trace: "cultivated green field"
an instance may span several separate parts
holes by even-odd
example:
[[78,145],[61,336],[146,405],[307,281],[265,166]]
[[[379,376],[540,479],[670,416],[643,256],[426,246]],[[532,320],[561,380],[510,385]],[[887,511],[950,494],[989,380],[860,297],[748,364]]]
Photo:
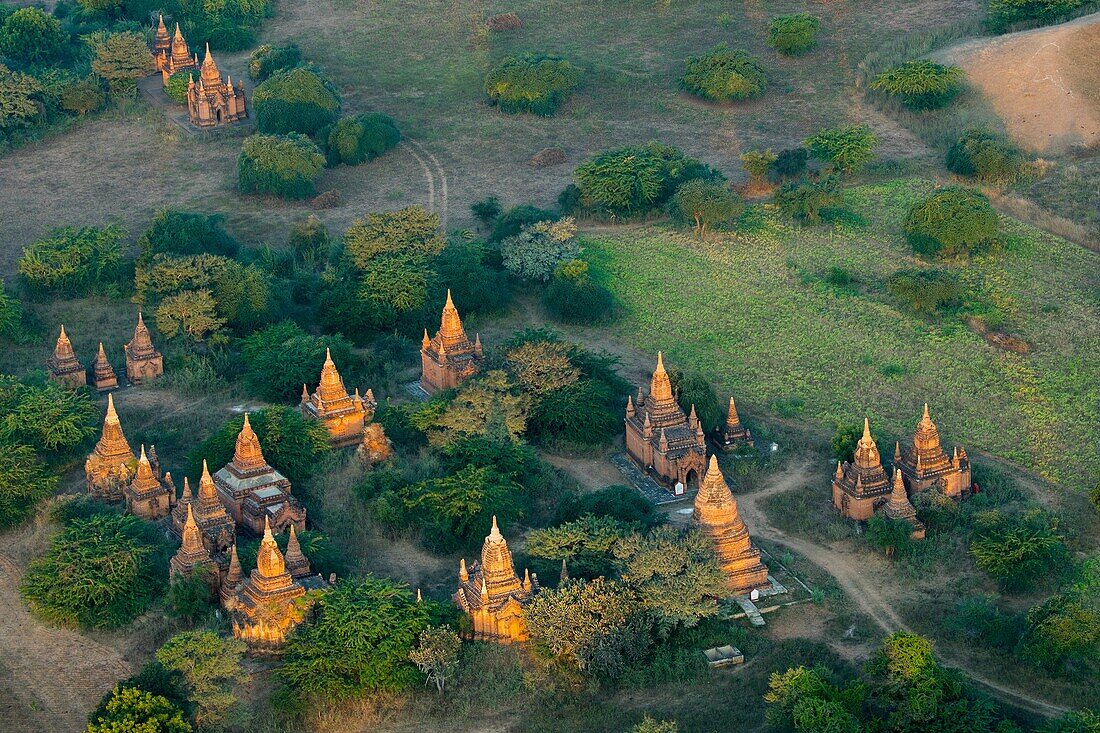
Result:
[[[906,179],[847,190],[846,205],[852,215],[831,228],[797,228],[763,210],[735,233],[703,242],[654,226],[589,238],[586,251],[630,314],[617,328],[622,337],[650,350],[664,349],[672,364],[702,369],[735,394],[747,413],[762,409],[832,427],[835,422],[855,423],[867,413],[883,453],[889,456],[892,440],[909,436],[927,400],[948,449],[956,442],[1015,461],[1060,484],[1078,489],[1094,486],[1100,469],[1098,416],[1100,359],[1100,263],[1094,253],[1011,220],[1004,220],[1004,253],[975,261],[959,271],[985,313],[1003,320],[1003,329],[1028,341],[1032,353],[1021,356],[992,347],[956,316],[928,322],[898,309],[886,293],[882,281],[895,270],[916,265],[899,230],[909,204],[932,187],[926,180]],[[833,265],[843,267],[859,281],[854,288],[838,288],[821,279]]]

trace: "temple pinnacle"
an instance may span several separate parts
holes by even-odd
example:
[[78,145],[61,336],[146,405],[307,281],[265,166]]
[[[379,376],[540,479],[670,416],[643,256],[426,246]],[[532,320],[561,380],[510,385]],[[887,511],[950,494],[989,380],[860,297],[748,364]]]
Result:
[[113,393],[108,393],[107,409],[106,414],[106,421],[117,423],[120,421],[116,411],[113,400]]

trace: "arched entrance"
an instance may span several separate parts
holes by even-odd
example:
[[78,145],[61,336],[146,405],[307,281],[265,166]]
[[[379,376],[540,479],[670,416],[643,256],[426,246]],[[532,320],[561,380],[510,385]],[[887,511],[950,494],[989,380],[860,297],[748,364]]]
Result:
[[698,491],[699,486],[699,473],[694,469],[689,469],[686,475],[686,487],[688,492]]

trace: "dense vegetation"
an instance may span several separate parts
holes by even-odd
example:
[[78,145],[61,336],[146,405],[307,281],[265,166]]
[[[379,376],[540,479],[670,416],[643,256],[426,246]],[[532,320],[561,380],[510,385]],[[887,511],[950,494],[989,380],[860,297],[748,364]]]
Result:
[[489,72],[485,79],[484,88],[489,100],[506,113],[530,113],[543,116],[552,116],[560,105],[579,85],[582,77],[581,71],[564,59],[552,56],[527,55],[506,57]]
[[820,23],[817,17],[804,13],[774,18],[768,28],[767,44],[783,55],[796,56],[804,54],[811,50],[816,44],[816,38]]
[[318,135],[321,140],[329,165],[345,164],[350,165],[359,165],[382,155],[396,146],[400,140],[400,133],[392,118],[379,112],[351,117],[344,117],[333,124],[321,129]]
[[[295,133],[291,133],[284,137],[269,135],[253,135],[246,139],[238,159],[239,190],[243,193],[271,194],[291,199],[300,199],[316,194],[315,182],[325,164],[325,158],[318,147],[308,138]],[[318,121],[322,124],[326,116],[321,116]]]
[[743,50],[732,50],[722,43],[706,54],[687,59],[684,76],[680,79],[680,86],[688,92],[711,101],[726,102],[750,99],[761,96],[767,88],[767,78],[758,60]]
[[951,102],[962,89],[963,70],[957,66],[947,66],[926,60],[906,61],[879,74],[872,82],[871,88],[897,98],[906,106],[915,110],[923,110],[940,108]]
[[994,242],[998,229],[998,216],[985,196],[976,190],[958,187],[946,187],[914,205],[910,210],[904,222],[904,229],[914,251],[931,258],[936,257],[946,259],[964,257],[987,250]]

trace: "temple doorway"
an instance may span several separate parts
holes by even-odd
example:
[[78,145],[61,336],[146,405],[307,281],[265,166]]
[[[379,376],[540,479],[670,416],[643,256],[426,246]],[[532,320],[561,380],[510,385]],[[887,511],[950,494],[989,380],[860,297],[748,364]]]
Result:
[[694,469],[690,469],[686,476],[686,487],[689,492],[698,490],[699,486],[699,479],[698,472]]

